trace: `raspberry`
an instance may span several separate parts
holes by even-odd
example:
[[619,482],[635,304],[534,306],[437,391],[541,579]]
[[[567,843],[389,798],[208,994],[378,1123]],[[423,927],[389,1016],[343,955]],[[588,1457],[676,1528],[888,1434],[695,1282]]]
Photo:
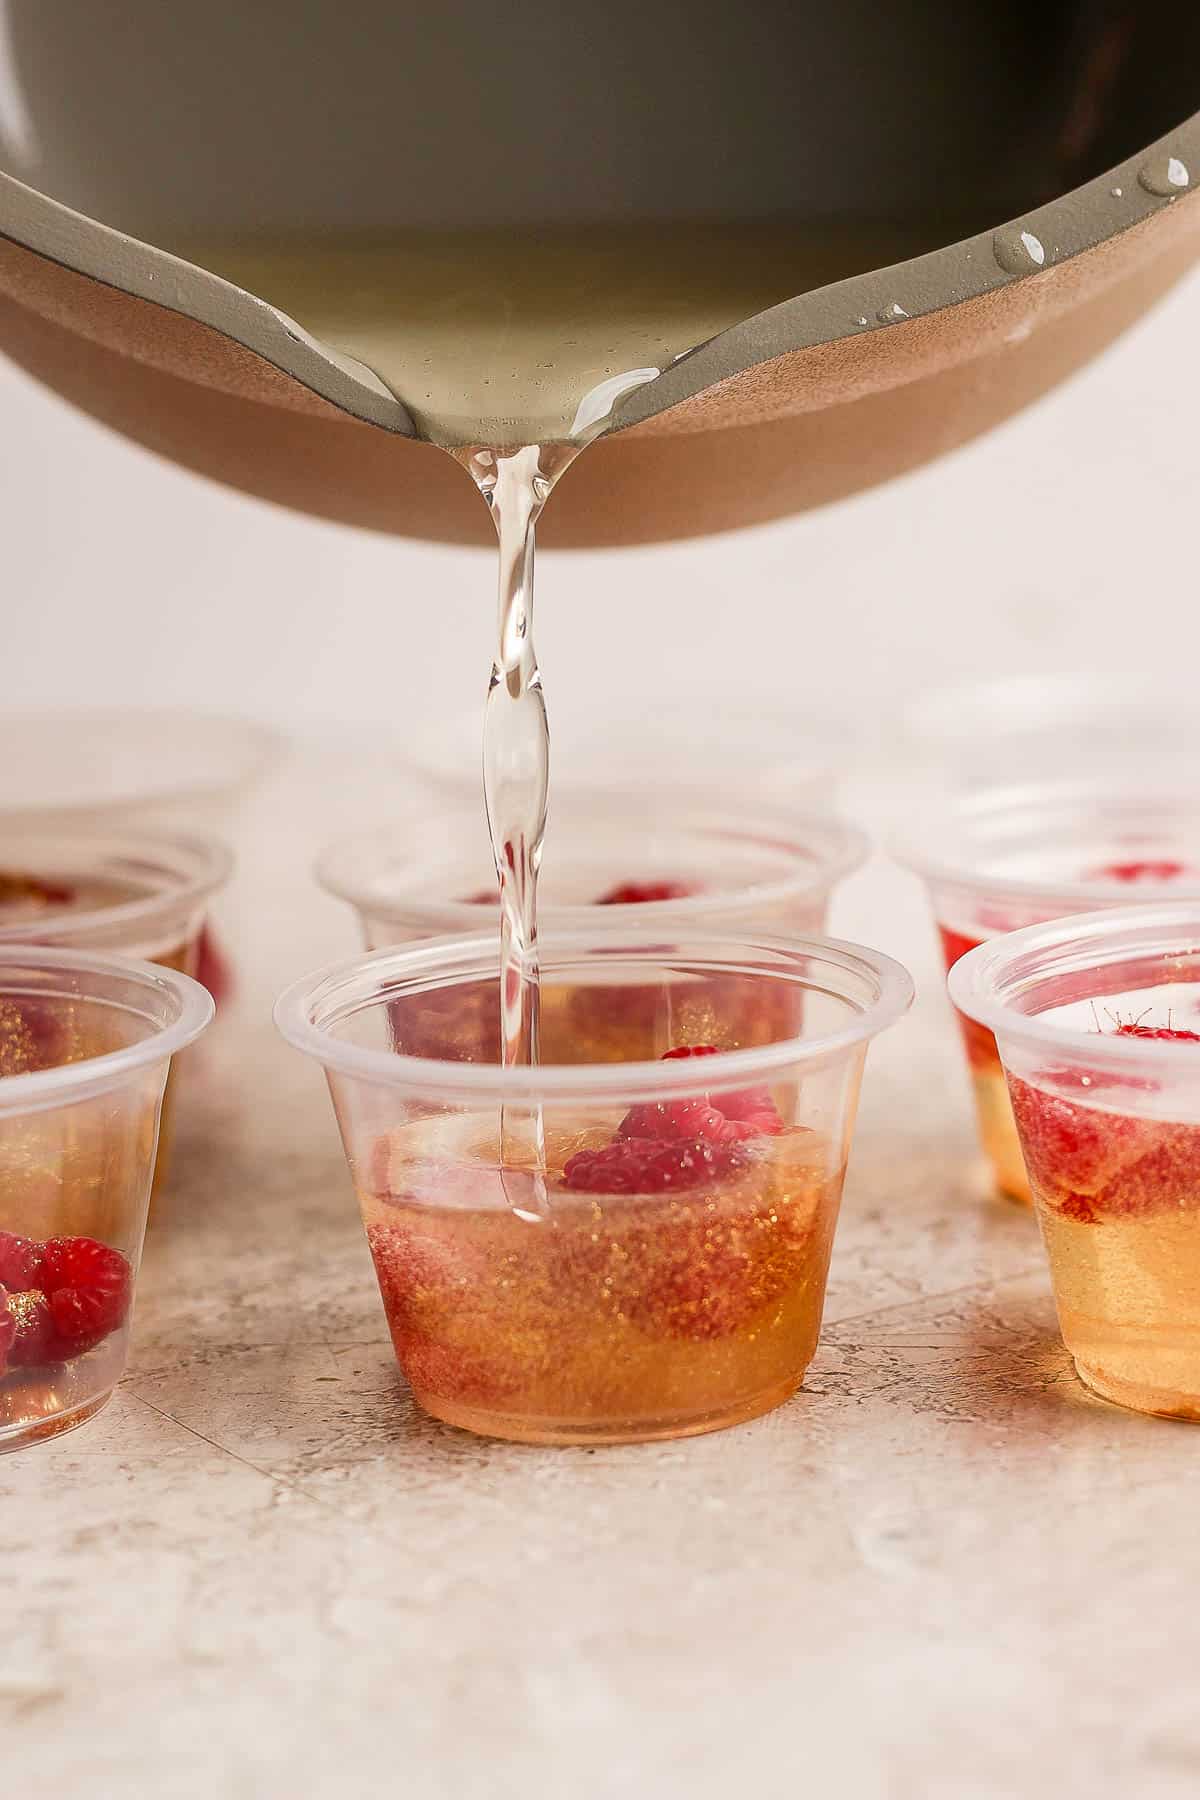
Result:
[[752,1125],[732,1120],[702,1098],[675,1102],[639,1105],[630,1110],[618,1127],[617,1139],[628,1140],[648,1139],[663,1142],[678,1142],[688,1140],[701,1140],[717,1145],[728,1145],[743,1141],[758,1134]]
[[[1044,1193],[1094,1194],[1138,1150],[1138,1121],[1129,1116],[1100,1111],[1014,1077],[1008,1084],[1026,1163],[1032,1182]],[[1084,1077],[1064,1071],[1053,1074],[1055,1083],[1062,1086],[1073,1079],[1082,1087]]]
[[32,1240],[4,1231],[0,1231],[0,1284],[12,1291],[21,1291],[37,1286],[42,1257],[42,1246]]
[[1193,1210],[1197,1206],[1200,1189],[1200,1129],[1194,1126],[1159,1123],[1144,1126],[1144,1153],[1125,1165],[1093,1198],[1096,1213],[1128,1217],[1143,1217],[1159,1212]]
[[1135,1022],[1128,1022],[1116,1026],[1114,1035],[1148,1041],[1183,1041],[1200,1043],[1200,1034],[1186,1029],[1170,1027],[1151,1027]]
[[1092,881],[1107,880],[1133,884],[1140,882],[1168,882],[1191,872],[1184,863],[1170,859],[1118,862],[1094,869],[1084,878]]
[[[776,1135],[784,1129],[783,1121],[766,1084],[719,1095],[719,1109],[728,1119],[753,1126],[754,1130],[750,1135]],[[719,1054],[717,1047],[709,1045],[679,1046],[665,1053],[662,1060],[672,1060]]]
[[86,1236],[49,1239],[44,1246],[38,1284],[48,1301],[56,1336],[55,1349],[66,1358],[92,1349],[124,1322],[129,1306],[132,1281],[129,1264],[119,1252]]
[[19,906],[24,910],[47,910],[70,906],[75,898],[75,890],[63,884],[46,881],[30,875],[0,872],[0,909]]
[[563,1186],[573,1191],[612,1194],[655,1194],[685,1190],[728,1176],[743,1165],[744,1155],[736,1144],[718,1144],[701,1140],[664,1142],[652,1139],[625,1137],[602,1149],[580,1151],[569,1159],[563,1171]]
[[[959,1012],[958,1020],[969,1064],[974,1069],[993,1070],[1001,1064],[994,1035],[987,1029]],[[971,937],[940,925],[939,930],[945,966],[948,971],[963,957],[985,940]]]
[[596,901],[597,905],[622,905],[660,902],[690,898],[700,891],[696,886],[669,880],[654,882],[627,882],[615,885]]
[[53,1319],[47,1299],[38,1289],[8,1294],[8,1310],[14,1325],[14,1337],[9,1354],[9,1366],[37,1366],[65,1358],[67,1351],[59,1352]]
[[[649,1138],[666,1142],[695,1138],[722,1145],[745,1141],[757,1136],[776,1135],[785,1128],[767,1087],[759,1086],[719,1096],[719,1107],[706,1098],[664,1103],[646,1103],[632,1108],[619,1125],[617,1136],[621,1139]],[[677,1060],[719,1054],[715,1045],[679,1046],[664,1053],[662,1060]]]
[[210,926],[206,925],[201,930],[196,949],[196,979],[207,988],[213,999],[218,1003],[228,999],[232,994],[234,985],[232,966],[216,940]]
[[[1078,1223],[1099,1223],[1106,1217],[1142,1217],[1158,1212],[1195,1208],[1200,1192],[1200,1127],[1101,1111],[1013,1078],[1009,1086],[1030,1179],[1047,1204]],[[1055,1072],[1052,1078],[1059,1086],[1072,1079],[1071,1072]],[[1073,1076],[1082,1087],[1083,1075]]]
[[5,1376],[9,1361],[9,1354],[16,1332],[16,1321],[9,1309],[8,1302],[9,1297],[5,1287],[0,1284],[0,1380]]
[[954,931],[944,926],[939,926],[939,932],[945,965],[948,971],[965,955],[980,945],[983,940]]

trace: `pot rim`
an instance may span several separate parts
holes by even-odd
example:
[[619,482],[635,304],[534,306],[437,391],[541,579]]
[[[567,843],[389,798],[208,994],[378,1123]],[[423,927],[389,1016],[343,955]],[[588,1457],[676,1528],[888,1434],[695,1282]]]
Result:
[[[1193,197],[1200,186],[1200,113],[1195,113],[1149,144],[1087,182],[996,226],[915,258],[803,293],[720,332],[616,404],[604,437],[649,420],[737,374],[786,354],[889,330],[909,330],[922,318],[955,309],[1019,282],[1043,280],[1052,271]],[[412,439],[420,436],[407,408],[368,367],[324,345],[284,312],[216,274],[80,213],[10,175],[0,172],[0,234],[64,267],[210,327],[256,354],[347,415]],[[1140,179],[1150,162],[1175,159],[1184,175],[1178,193],[1156,194]],[[998,245],[1022,240],[1035,244],[1042,258],[1016,274],[998,261]]]

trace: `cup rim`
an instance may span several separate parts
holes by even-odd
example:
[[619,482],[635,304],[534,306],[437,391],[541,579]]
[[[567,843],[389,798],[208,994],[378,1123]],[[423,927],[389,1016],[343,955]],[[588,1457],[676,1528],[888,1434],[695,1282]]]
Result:
[[29,805],[0,803],[0,825],[23,827],[43,816],[51,821],[101,815],[115,819],[146,809],[188,804],[238,792],[261,777],[287,744],[284,735],[266,722],[242,715],[195,708],[93,706],[73,707],[25,707],[5,715],[0,729],[19,731],[56,722],[66,730],[117,728],[126,731],[141,728],[150,733],[179,734],[181,730],[210,733],[212,741],[226,748],[236,740],[244,753],[233,760],[239,764],[235,773],[221,776],[209,770],[193,779],[160,782],[152,778],[140,787],[100,797],[82,795],[75,801],[61,796],[37,801]]
[[42,919],[0,923],[0,946],[52,941],[92,931],[148,926],[178,908],[195,905],[208,899],[228,881],[234,863],[231,851],[218,838],[200,835],[113,830],[75,830],[31,825],[9,832],[0,819],[0,860],[8,860],[10,847],[76,846],[98,853],[105,849],[127,850],[148,860],[171,851],[194,860],[198,866],[175,885],[117,904],[54,914]]
[[118,1084],[138,1069],[168,1059],[194,1041],[211,1023],[217,1009],[209,990],[192,978],[157,964],[124,957],[50,948],[35,944],[0,944],[0,978],[7,968],[60,970],[72,974],[122,978],[171,996],[176,1005],[176,1017],[133,1045],[53,1068],[0,1077],[0,1115],[39,1111],[92,1096]]
[[[876,994],[849,1026],[815,1037],[718,1052],[687,1076],[686,1061],[638,1061],[589,1065],[541,1064],[530,1070],[423,1058],[346,1043],[312,1020],[315,1006],[378,976],[376,994],[364,993],[363,1004],[380,1004],[386,999],[388,975],[431,973],[439,968],[462,979],[478,968],[495,970],[499,954],[498,934],[422,940],[341,960],[290,984],[277,999],[272,1016],[283,1038],[295,1048],[341,1074],[435,1098],[485,1101],[585,1101],[636,1092],[663,1098],[682,1098],[701,1089],[725,1089],[797,1064],[816,1065],[841,1057],[896,1022],[909,1008],[916,992],[909,972],[894,959],[860,944],[822,936],[776,937],[756,934],[734,940],[739,950],[819,960],[875,982]],[[608,933],[555,933],[549,944],[551,958],[598,948],[611,957],[620,954],[621,942]],[[666,954],[676,961],[698,954],[711,938],[694,934],[674,941]],[[626,953],[663,952],[648,929]]]
[[[670,815],[670,828],[699,835],[750,837],[759,831],[785,849],[798,848],[806,841],[825,846],[826,855],[814,866],[786,877],[760,882],[738,889],[696,893],[683,898],[599,906],[594,902],[540,906],[540,919],[556,931],[629,930],[639,923],[673,920],[697,924],[733,912],[782,904],[799,896],[824,895],[864,865],[872,850],[871,837],[857,825],[835,814],[758,810],[738,815],[694,806]],[[320,853],[314,865],[315,880],[327,892],[351,905],[358,913],[388,920],[427,919],[440,936],[472,935],[499,903],[432,899],[416,894],[402,902],[386,901],[374,894],[365,879],[356,882],[345,874],[342,866],[356,853],[373,847],[382,853],[393,841],[401,849],[423,829],[421,818],[399,827],[374,828],[337,838]]]
[[[885,846],[892,859],[921,878],[928,888],[952,888],[992,898],[1078,910],[1098,906],[1128,907],[1134,892],[1151,904],[1188,897],[1188,883],[1179,877],[1166,881],[1138,881],[1135,891],[1128,882],[1112,880],[1074,880],[992,874],[973,861],[947,859],[941,847],[957,825],[969,828],[975,818],[984,823],[1026,810],[1048,819],[1059,809],[1099,804],[1117,812],[1158,803],[1191,810],[1200,826],[1200,807],[1194,782],[1176,779],[1114,781],[1082,779],[986,786],[957,793],[947,805],[942,794],[933,827],[893,835]],[[1200,875],[1191,894],[1200,900]]]
[[1180,1070],[1179,1049],[1168,1041],[1122,1037],[1053,1022],[1036,1013],[1023,1013],[996,996],[1004,971],[1024,972],[1030,981],[1037,980],[1041,964],[1047,975],[1055,968],[1055,951],[1069,952],[1055,972],[1081,971],[1123,961],[1140,950],[1150,954],[1159,946],[1164,954],[1200,949],[1200,898],[1171,904],[1147,904],[1075,914],[994,937],[969,950],[949,971],[946,985],[953,1004],[967,1018],[991,1030],[997,1039],[1052,1053],[1073,1052],[1095,1065]]

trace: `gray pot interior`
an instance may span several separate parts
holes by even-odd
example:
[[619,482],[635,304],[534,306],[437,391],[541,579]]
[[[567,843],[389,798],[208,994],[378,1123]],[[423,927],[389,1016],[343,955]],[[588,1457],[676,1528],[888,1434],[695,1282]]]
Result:
[[[400,431],[412,430],[401,407],[356,369],[302,345],[227,284],[174,270],[165,285],[154,258],[91,223],[166,250],[198,237],[390,231],[410,227],[713,218],[905,222],[908,259],[963,242],[1084,188],[1057,218],[1057,254],[1070,255],[1133,223],[1163,201],[1135,182],[1126,208],[1114,208],[1104,174],[1183,125],[1200,105],[1200,17],[1180,8],[1165,27],[1158,9],[1116,0],[836,1],[607,0],[603,6],[502,6],[494,0],[359,0],[351,8],[298,0],[133,1],[98,9],[92,0],[9,0],[3,9],[8,71],[0,99],[0,169],[32,190],[0,186],[0,231],[70,265],[219,326],[353,413]],[[643,418],[755,359],[852,331],[859,306],[873,330],[897,287],[866,284],[828,306],[776,306],[757,330],[733,331],[628,401],[617,422]],[[978,258],[927,262],[904,297],[904,316],[938,307],[1014,273]],[[866,273],[852,239],[820,290]]]

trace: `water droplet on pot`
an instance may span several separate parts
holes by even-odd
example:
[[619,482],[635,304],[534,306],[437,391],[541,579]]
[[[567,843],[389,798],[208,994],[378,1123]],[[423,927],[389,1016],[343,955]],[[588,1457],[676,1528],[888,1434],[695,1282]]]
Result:
[[1150,161],[1139,172],[1139,183],[1147,192],[1159,197],[1173,198],[1190,187],[1190,173],[1185,163],[1177,157],[1170,155],[1162,155]]
[[889,306],[879,311],[877,317],[881,324],[889,324],[908,319],[912,316],[897,302],[892,302]]
[[1044,267],[1047,260],[1047,254],[1044,244],[1032,231],[1018,227],[1006,227],[996,232],[993,241],[993,249],[997,262],[1007,272],[1014,275],[1026,275]]
[[856,320],[856,323],[861,327],[866,327],[869,323],[867,315],[859,315]]
[[1119,186],[1114,186],[1110,191],[1112,197],[1117,198],[1122,198],[1124,193],[1123,187]]

